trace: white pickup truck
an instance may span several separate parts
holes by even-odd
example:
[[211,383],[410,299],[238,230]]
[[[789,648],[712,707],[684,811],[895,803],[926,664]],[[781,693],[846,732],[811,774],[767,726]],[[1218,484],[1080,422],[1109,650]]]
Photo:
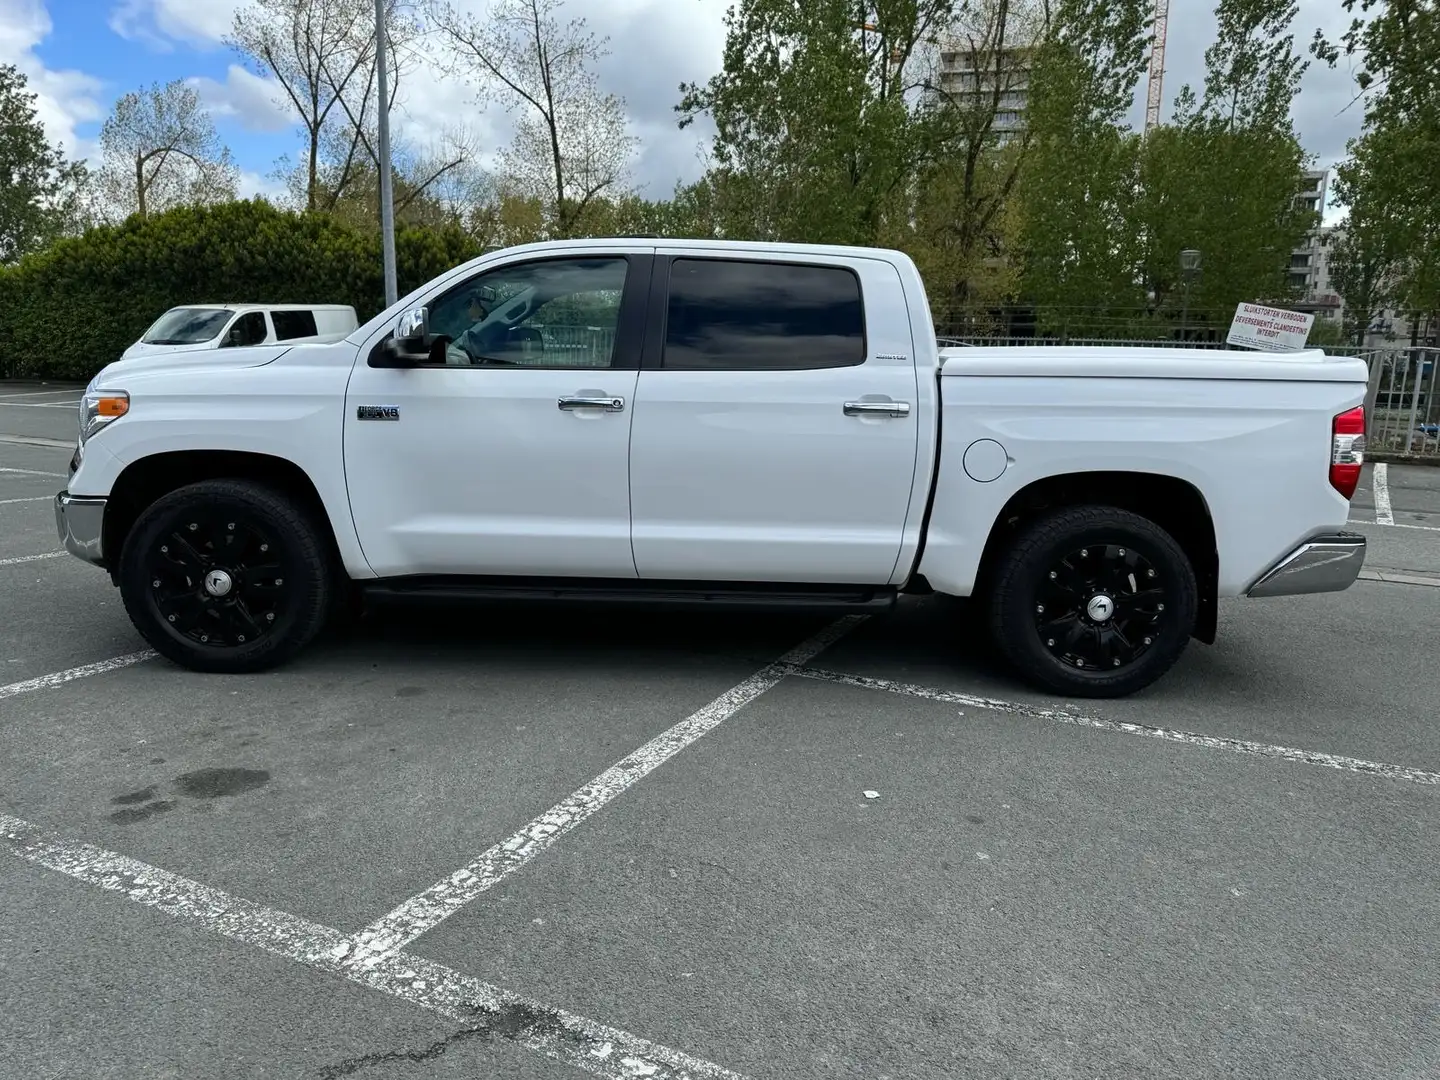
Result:
[[57,529],[70,552],[108,569],[138,630],[161,654],[198,671],[255,671],[290,659],[317,635],[337,600],[359,593],[389,597],[583,599],[874,611],[911,592],[966,597],[1021,676],[1064,695],[1121,696],[1150,684],[1175,663],[1190,639],[1215,640],[1217,599],[1345,590],[1359,575],[1366,540],[1343,530],[1363,457],[1366,365],[1354,359],[1159,348],[938,348],[922,280],[908,256],[892,250],[741,242],[599,239],[529,245],[491,252],[435,279],[336,343],[233,348],[199,357],[143,357],[110,364],[87,388],[68,488],[56,496]]

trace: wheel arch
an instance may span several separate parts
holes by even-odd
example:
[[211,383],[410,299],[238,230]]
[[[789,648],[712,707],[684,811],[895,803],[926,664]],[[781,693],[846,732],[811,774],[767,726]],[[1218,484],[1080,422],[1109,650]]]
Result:
[[1053,475],[1037,480],[1016,492],[998,514],[982,552],[977,578],[977,592],[986,588],[998,557],[1024,525],[1047,512],[1068,507],[1090,505],[1115,507],[1143,516],[1170,534],[1186,554],[1196,574],[1199,604],[1193,638],[1210,645],[1216,640],[1218,625],[1217,601],[1219,564],[1213,516],[1202,492],[1187,480],[1159,473],[1111,471],[1087,471]]
[[159,453],[135,460],[125,467],[112,486],[104,516],[102,546],[112,580],[116,582],[124,544],[142,512],[160,498],[184,486],[206,480],[252,481],[283,493],[295,500],[316,523],[327,543],[333,566],[342,574],[344,565],[336,538],[336,528],[313,480],[299,465],[285,458],[252,451],[214,450],[190,450]]

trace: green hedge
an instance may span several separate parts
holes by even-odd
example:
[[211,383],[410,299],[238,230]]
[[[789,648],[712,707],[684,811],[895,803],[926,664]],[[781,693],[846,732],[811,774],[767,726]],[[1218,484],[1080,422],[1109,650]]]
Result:
[[[120,226],[96,228],[0,270],[0,377],[36,377],[86,380],[115,359],[165,310],[178,304],[240,302],[340,303],[353,305],[362,322],[384,307],[379,234],[361,233],[327,216],[280,211],[261,199],[209,207],[184,207],[143,220],[134,217]],[[404,229],[396,237],[398,286],[401,295],[480,253],[480,247],[459,229]]]

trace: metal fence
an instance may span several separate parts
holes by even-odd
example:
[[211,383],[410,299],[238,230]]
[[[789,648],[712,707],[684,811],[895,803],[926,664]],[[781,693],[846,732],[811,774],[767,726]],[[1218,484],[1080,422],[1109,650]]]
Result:
[[1372,453],[1400,455],[1428,461],[1440,461],[1440,347],[1407,347],[1372,351],[1364,356],[1371,370],[1367,398],[1367,450]]

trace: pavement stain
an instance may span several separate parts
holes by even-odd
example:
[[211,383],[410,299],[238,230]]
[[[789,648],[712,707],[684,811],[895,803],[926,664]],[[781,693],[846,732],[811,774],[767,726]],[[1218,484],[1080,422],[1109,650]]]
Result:
[[175,783],[181,794],[194,798],[204,799],[233,796],[259,788],[270,781],[269,771],[238,768],[214,768],[194,771],[177,776]]
[[480,1038],[488,1041],[492,1033],[486,1026],[462,1029],[423,1049],[410,1051],[387,1051],[346,1059],[336,1064],[323,1067],[318,1074],[321,1080],[338,1080],[369,1067],[401,1062],[422,1063],[434,1060],[444,1054],[455,1045],[473,1038]]
[[134,824],[148,819],[153,816],[173,810],[177,804],[174,800],[160,800],[142,805],[128,807],[110,814],[109,819],[114,823],[124,825]]
[[132,805],[146,802],[154,798],[158,790],[157,785],[152,785],[141,790],[113,797],[110,802],[114,805]]

